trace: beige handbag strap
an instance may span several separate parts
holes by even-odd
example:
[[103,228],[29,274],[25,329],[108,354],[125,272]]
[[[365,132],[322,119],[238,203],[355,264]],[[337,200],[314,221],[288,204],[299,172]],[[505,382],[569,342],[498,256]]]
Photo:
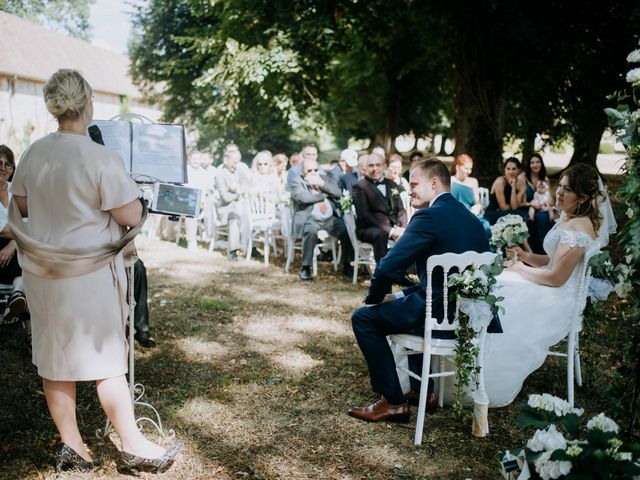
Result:
[[128,230],[124,236],[115,241],[88,247],[71,248],[61,247],[55,247],[35,240],[26,234],[26,226],[14,197],[12,198],[9,207],[8,213],[9,219],[8,223],[11,229],[18,248],[19,259],[22,269],[34,275],[49,279],[59,279],[73,277],[87,274],[97,270],[110,262],[125,246],[131,242],[140,231],[148,215],[148,209],[144,201],[142,218],[136,226]]

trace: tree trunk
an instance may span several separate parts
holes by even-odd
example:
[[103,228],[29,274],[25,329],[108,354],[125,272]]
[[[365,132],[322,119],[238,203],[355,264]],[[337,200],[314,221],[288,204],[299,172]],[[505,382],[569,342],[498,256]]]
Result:
[[593,116],[584,116],[578,119],[579,123],[575,125],[573,137],[574,151],[570,161],[569,166],[579,163],[585,163],[591,165],[597,169],[596,161],[603,132],[606,125],[606,120],[603,115],[599,117],[595,115]]
[[535,144],[536,132],[528,132],[523,140],[522,147],[522,157],[523,163],[532,156],[535,150]]
[[501,46],[500,24],[496,21],[482,4],[461,8],[456,27],[457,35],[455,49],[456,85],[456,98],[455,102],[456,114],[454,128],[456,144],[455,154],[464,153],[471,155],[474,160],[474,174],[480,176],[495,176],[501,169],[502,159],[505,113],[505,81],[506,73]]

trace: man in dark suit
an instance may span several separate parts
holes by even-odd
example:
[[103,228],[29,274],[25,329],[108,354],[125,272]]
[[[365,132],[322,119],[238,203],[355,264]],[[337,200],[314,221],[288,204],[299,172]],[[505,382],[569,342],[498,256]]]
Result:
[[402,202],[397,184],[383,176],[385,168],[384,159],[375,152],[368,156],[365,178],[353,186],[352,194],[356,212],[356,234],[359,240],[374,245],[374,257],[377,264],[387,253],[389,239],[396,241],[401,237],[407,224],[407,215]]
[[336,183],[328,175],[320,175],[318,163],[315,159],[303,159],[301,174],[293,178],[290,186],[291,198],[294,209],[293,228],[294,238],[302,238],[302,265],[299,277],[306,282],[312,280],[311,269],[313,258],[314,248],[318,241],[317,235],[319,230],[324,230],[341,241],[342,249],[343,273],[350,276],[352,272],[349,264],[353,256],[353,251],[346,227],[343,220],[338,217],[338,212],[331,200],[339,200],[342,193]]
[[[405,232],[395,245],[379,263],[372,278],[368,294],[363,303],[369,305],[356,310],[352,317],[353,329],[360,348],[367,362],[373,390],[383,397],[369,406],[349,409],[349,415],[367,421],[394,420],[409,421],[409,405],[404,396],[400,385],[393,356],[386,337],[391,334],[404,333],[423,335],[425,319],[426,260],[431,256],[449,252],[460,253],[470,250],[480,252],[489,251],[488,241],[480,221],[450,194],[450,173],[441,161],[436,158],[418,161],[411,171],[410,180],[410,194],[412,206],[417,209]],[[388,293],[394,281],[403,276],[407,268],[415,262],[421,284],[393,294]],[[442,318],[443,302],[442,273],[434,272],[432,288],[434,316]],[[417,363],[414,359],[409,365],[415,367]]]

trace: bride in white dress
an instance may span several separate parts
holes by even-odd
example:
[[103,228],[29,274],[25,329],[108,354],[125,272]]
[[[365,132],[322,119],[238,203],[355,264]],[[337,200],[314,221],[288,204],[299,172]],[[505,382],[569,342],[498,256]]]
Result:
[[575,165],[562,174],[557,192],[557,206],[562,212],[559,221],[545,237],[543,246],[547,255],[537,255],[516,247],[510,250],[521,260],[513,264],[498,277],[498,295],[505,297],[501,304],[505,312],[499,314],[504,334],[487,335],[484,353],[485,388],[492,407],[499,407],[511,403],[520,391],[527,376],[542,365],[550,347],[562,340],[569,333],[572,311],[582,263],[585,256],[589,258],[608,242],[608,237],[616,228],[610,204],[596,170],[588,165]]

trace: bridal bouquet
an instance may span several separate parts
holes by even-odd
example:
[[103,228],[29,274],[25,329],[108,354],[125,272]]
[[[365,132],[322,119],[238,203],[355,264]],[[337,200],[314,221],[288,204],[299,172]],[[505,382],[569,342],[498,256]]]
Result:
[[614,265],[607,250],[593,256],[589,261],[589,265],[591,269],[591,279],[588,288],[588,296],[594,301],[606,300],[611,292],[615,290],[616,294],[620,297],[625,297],[629,286],[625,280],[628,273],[628,267],[622,264]]
[[343,189],[342,191],[342,195],[340,198],[340,208],[342,212],[346,213],[351,210],[352,204],[353,206],[353,199],[351,194],[348,189]]
[[491,226],[491,244],[499,250],[503,250],[504,248],[522,244],[527,239],[529,234],[526,224],[521,216],[517,215],[509,214],[498,219],[495,225]]
[[498,304],[504,297],[497,297],[494,293],[496,278],[502,271],[504,267],[500,258],[496,256],[496,261],[491,265],[485,265],[478,267],[472,265],[459,273],[449,275],[448,279],[449,295],[457,300],[458,321],[459,325],[455,332],[457,336],[456,356],[455,360],[457,375],[454,410],[460,417],[462,413],[462,405],[461,400],[465,390],[473,378],[475,379],[479,373],[479,368],[475,363],[479,350],[476,340],[477,334],[482,328],[488,326],[499,308]]
[[528,401],[522,403],[518,423],[523,428],[535,425],[537,429],[524,448],[512,452],[508,451],[501,453],[502,475],[507,480],[525,480],[530,478],[553,479],[586,479],[618,478],[631,479],[640,475],[640,466],[638,462],[640,445],[623,443],[617,436],[620,427],[612,420],[601,413],[587,421],[583,428],[579,428],[579,418],[584,414],[582,409],[574,408],[565,400],[546,394],[530,396]]

